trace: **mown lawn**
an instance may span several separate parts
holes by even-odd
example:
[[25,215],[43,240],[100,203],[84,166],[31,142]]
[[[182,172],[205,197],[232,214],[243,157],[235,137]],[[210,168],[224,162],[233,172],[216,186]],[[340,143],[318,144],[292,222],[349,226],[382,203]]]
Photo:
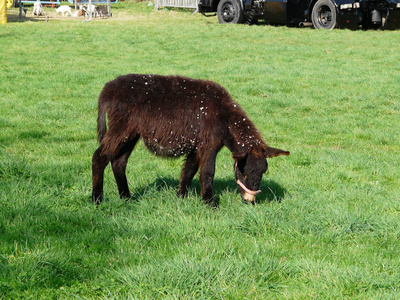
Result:
[[[180,11],[154,10],[145,3],[131,5],[122,3],[113,8],[113,18],[88,22],[76,19],[12,22],[0,27],[0,250],[0,299],[361,299],[398,299],[400,290],[400,194],[399,177],[400,149],[398,135],[400,131],[400,59],[398,31],[327,31],[267,26],[219,25],[215,19]],[[117,76],[126,73],[176,74],[213,80],[223,85],[244,108],[270,145],[291,151],[291,156],[269,159],[269,170],[263,180],[257,206],[242,205],[233,174],[233,159],[226,148],[218,156],[215,184],[220,209],[214,210],[202,204],[197,176],[188,199],[183,200],[175,197],[182,159],[171,160],[155,157],[140,143],[132,154],[128,168],[128,176],[133,196],[130,202],[120,201],[111,170],[107,169],[105,181],[105,201],[99,208],[91,203],[91,157],[97,146],[96,137],[97,97],[103,85]]]

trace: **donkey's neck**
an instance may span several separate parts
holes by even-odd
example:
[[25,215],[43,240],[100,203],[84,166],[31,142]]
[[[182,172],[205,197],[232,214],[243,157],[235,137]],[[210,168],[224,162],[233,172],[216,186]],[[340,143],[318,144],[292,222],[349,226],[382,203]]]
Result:
[[234,157],[243,155],[250,152],[251,149],[258,146],[263,148],[267,146],[264,141],[263,141],[259,132],[256,128],[252,121],[248,119],[246,115],[239,114],[231,116],[228,122],[228,136],[226,140],[225,144],[232,153]]

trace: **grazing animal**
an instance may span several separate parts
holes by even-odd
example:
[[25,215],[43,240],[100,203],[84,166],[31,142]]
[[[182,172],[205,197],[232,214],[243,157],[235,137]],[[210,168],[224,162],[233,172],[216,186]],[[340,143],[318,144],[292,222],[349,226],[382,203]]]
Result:
[[81,7],[80,9],[75,11],[71,16],[74,17],[79,17],[84,15],[83,10]]
[[38,16],[42,15],[43,13],[43,7],[40,1],[37,1],[34,3],[32,15],[34,16],[36,14]]
[[68,13],[71,17],[72,15],[71,8],[67,5],[63,5],[59,7],[56,10],[57,15],[59,13],[63,14],[62,15],[62,16],[67,15],[68,17]]
[[[234,168],[235,175],[243,201],[254,203],[260,184],[262,176],[268,167],[266,158],[291,154],[287,151],[270,147],[263,141],[259,132],[244,112],[223,87],[211,81],[198,80],[177,76],[171,76],[128,74],[106,83],[99,96],[97,126],[99,145],[92,158],[92,177],[93,183],[92,200],[99,205],[103,199],[103,181],[105,167],[111,162],[121,199],[131,197],[125,172],[128,159],[140,137],[148,149],[158,155],[173,157],[187,155],[181,173],[178,195],[184,197],[188,194],[188,190],[194,176],[200,167],[201,194],[204,202],[214,207],[218,206],[214,197],[213,178],[214,180],[216,155],[224,145],[230,150],[235,161]],[[108,115],[108,131],[106,124],[106,115]]]
[[97,13],[96,8],[96,6],[92,4],[87,4],[89,5],[83,5],[82,8],[85,15],[85,16],[89,16],[91,12],[92,16],[92,17],[96,17]]
[[100,6],[97,6],[96,9],[96,16],[103,18],[109,17],[108,16],[108,7],[104,5]]

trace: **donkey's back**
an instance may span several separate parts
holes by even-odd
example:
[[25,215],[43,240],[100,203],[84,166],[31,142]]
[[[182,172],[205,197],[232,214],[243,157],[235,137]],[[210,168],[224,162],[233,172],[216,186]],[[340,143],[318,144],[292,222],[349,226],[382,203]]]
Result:
[[[105,136],[109,140],[104,142],[115,151],[117,146],[135,135],[139,135],[150,150],[158,155],[169,156],[178,156],[189,153],[194,150],[207,140],[212,139],[219,146],[225,133],[221,128],[226,129],[229,106],[233,106],[233,101],[226,90],[222,86],[210,81],[199,80],[178,76],[171,76],[128,74],[117,78],[107,83],[100,94],[99,101],[98,132],[100,142]],[[108,116],[109,132],[106,136],[106,112]]]

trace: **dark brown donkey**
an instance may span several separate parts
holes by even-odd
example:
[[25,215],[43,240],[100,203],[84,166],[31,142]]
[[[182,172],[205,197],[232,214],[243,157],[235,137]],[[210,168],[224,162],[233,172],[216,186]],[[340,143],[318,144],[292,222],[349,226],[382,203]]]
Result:
[[[214,197],[213,178],[214,180],[216,155],[224,145],[230,150],[235,161],[235,174],[242,200],[254,203],[261,179],[268,167],[266,158],[291,154],[287,151],[269,147],[262,139],[258,131],[242,109],[232,99],[226,90],[214,82],[175,76],[129,74],[116,78],[105,85],[99,97],[98,108],[98,139],[101,145],[94,153],[92,160],[93,189],[92,200],[99,205],[103,199],[103,180],[105,167],[111,162],[113,171],[121,198],[130,198],[130,193],[125,172],[128,158],[140,137],[148,149],[158,155],[173,157],[187,155],[181,174],[178,195],[185,197],[194,176],[200,167],[201,192],[204,202],[217,207]],[[108,131],[106,125],[106,113],[108,117]]]

